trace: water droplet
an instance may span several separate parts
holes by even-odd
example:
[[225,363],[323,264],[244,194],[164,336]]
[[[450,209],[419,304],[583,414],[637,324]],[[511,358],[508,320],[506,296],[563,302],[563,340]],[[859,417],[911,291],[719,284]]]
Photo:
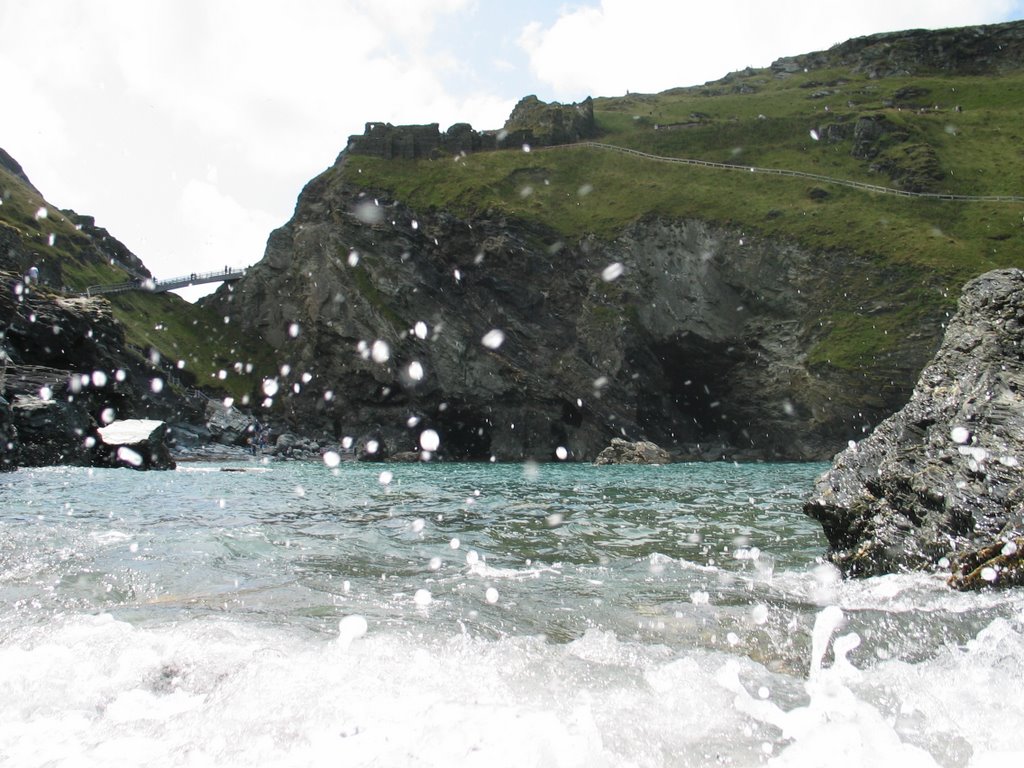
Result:
[[487,603],[492,604],[496,604],[499,599],[499,594],[497,589],[493,587],[488,587],[485,592],[485,599]]
[[143,457],[136,451],[126,446],[120,446],[117,450],[117,459],[138,468],[143,464]]
[[376,203],[376,201],[363,201],[357,205],[354,212],[357,219],[364,224],[371,225],[377,224],[382,222],[384,217],[383,211]]
[[426,340],[428,333],[428,328],[426,323],[422,321],[417,321],[414,327],[414,333],[416,337],[422,340]]
[[424,371],[422,366],[418,361],[413,361],[408,367],[408,377],[414,381],[421,381],[424,375]]
[[435,452],[439,449],[440,439],[439,435],[434,429],[427,429],[422,431],[419,437],[419,443],[421,448],[425,451],[431,452]]
[[52,388],[44,384],[39,390],[39,398],[44,401],[48,401],[52,399],[53,393]]
[[618,262],[614,262],[605,267],[602,273],[602,279],[606,282],[611,282],[619,278],[624,273],[624,266]]
[[360,256],[358,252],[354,250],[351,250],[348,256],[347,262],[350,267],[355,267],[359,264]]
[[326,451],[322,457],[324,464],[329,468],[334,468],[339,466],[341,459],[341,455],[334,451]]
[[568,456],[568,450],[563,446],[557,446],[555,453],[557,458],[564,461]]
[[818,131],[814,129],[809,130],[809,134],[812,140],[818,141],[820,137],[819,136]]
[[351,615],[343,617],[339,622],[338,637],[339,644],[346,648],[350,645],[352,641],[365,635],[368,630],[368,623],[364,616],[358,615]]
[[423,607],[429,605],[432,601],[432,596],[429,590],[420,588],[416,591],[413,598],[416,605]]
[[106,386],[108,379],[107,374],[103,371],[97,370],[92,373],[91,380],[94,387],[102,387]]
[[385,470],[380,473],[378,480],[381,485],[388,485],[392,482],[393,478],[393,474],[390,470]]
[[969,430],[961,426],[957,426],[952,429],[950,434],[953,441],[958,444],[966,444],[970,438],[970,434]]
[[449,543],[450,548],[456,550],[460,548],[461,544],[460,539],[456,537],[451,539]]
[[300,335],[301,329],[298,323],[293,322],[289,326],[288,333],[291,338],[296,338]]
[[278,383],[276,379],[265,379],[262,383],[262,390],[267,397],[274,397],[278,391],[279,387]]
[[116,414],[113,408],[108,407],[103,410],[100,415],[101,421],[105,424],[109,424],[116,419]]
[[390,358],[390,348],[386,341],[380,340],[375,340],[371,349],[371,357],[374,362],[381,364],[386,363]]
[[48,212],[45,207],[41,207],[36,210],[35,216],[35,220],[41,220],[48,218]]
[[164,387],[164,382],[160,377],[156,377],[151,380],[150,384],[150,388],[153,393],[161,393]]
[[481,341],[484,346],[495,351],[504,343],[505,335],[500,329],[493,329],[482,337]]

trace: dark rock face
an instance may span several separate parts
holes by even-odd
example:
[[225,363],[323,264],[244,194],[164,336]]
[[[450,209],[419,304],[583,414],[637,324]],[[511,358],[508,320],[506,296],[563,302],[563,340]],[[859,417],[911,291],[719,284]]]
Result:
[[18,437],[17,465],[22,466],[40,466],[67,465],[87,466],[95,464],[96,423],[82,405],[59,400],[45,399],[28,395],[18,395],[12,404],[13,418]]
[[[107,300],[100,298],[67,298],[36,287],[24,291],[0,290],[0,322],[3,328],[2,343],[8,359],[0,375],[0,394],[10,402],[10,434],[3,444],[14,443],[10,455],[18,466],[44,466],[58,464],[108,466],[97,430],[100,425],[118,419],[143,417],[199,421],[201,415],[167,389],[158,394],[151,390],[152,377],[166,375],[125,342],[123,329],[114,318]],[[0,279],[9,286],[20,284],[16,274],[0,272]],[[0,426],[0,440],[6,434]]]
[[804,512],[820,521],[830,544],[830,559],[849,575],[866,576],[904,569],[927,569],[951,561],[956,585],[1024,583],[1020,538],[1024,535],[1024,312],[1024,271],[1000,269],[968,282],[938,353],[921,375],[911,399],[903,409],[877,427],[871,435],[836,456],[831,470],[822,476]]
[[821,460],[901,406],[934,345],[926,338],[902,338],[868,370],[846,370],[809,362],[809,353],[826,332],[820,299],[838,280],[887,282],[888,276],[871,263],[843,254],[812,252],[725,226],[653,218],[633,224],[612,241],[586,237],[573,243],[537,224],[486,211],[465,220],[446,212],[413,211],[386,195],[348,185],[332,168],[306,185],[291,221],[270,236],[265,257],[241,279],[208,299],[219,312],[280,355],[291,371],[274,382],[274,418],[296,433],[358,438],[372,436],[388,455],[418,450],[418,434],[429,427],[440,435],[439,460],[551,460],[560,445],[581,460],[593,460],[612,438],[649,439],[684,458]]
[[672,461],[669,453],[650,441],[638,441],[632,442],[617,438],[613,438],[609,447],[602,450],[593,463],[597,465],[624,464],[667,464]]

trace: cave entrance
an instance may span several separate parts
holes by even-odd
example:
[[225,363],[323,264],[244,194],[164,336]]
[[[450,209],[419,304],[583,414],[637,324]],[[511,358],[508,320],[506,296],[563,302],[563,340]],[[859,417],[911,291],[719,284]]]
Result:
[[437,431],[440,437],[439,455],[447,460],[468,461],[480,461],[489,460],[491,456],[492,426],[490,419],[472,408],[462,405],[454,405],[449,403],[439,407],[432,420],[431,427]]
[[736,370],[743,358],[741,348],[728,342],[711,341],[694,334],[687,334],[650,346],[649,353],[654,357],[652,374],[640,377],[645,384],[638,393],[638,422],[653,439],[673,443],[701,443],[722,442],[734,444],[740,428],[734,420],[733,388]]

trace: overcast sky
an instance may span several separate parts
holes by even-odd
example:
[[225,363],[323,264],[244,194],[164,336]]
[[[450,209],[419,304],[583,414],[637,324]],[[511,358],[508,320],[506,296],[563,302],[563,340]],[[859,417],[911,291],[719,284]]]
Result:
[[852,37],[884,31],[993,23],[1024,18],[1024,0],[862,0],[840,3],[787,0],[596,0],[560,3],[531,0],[0,0],[0,142],[52,204],[91,215],[139,256],[158,278],[249,265],[261,259],[268,233],[288,220],[303,184],[333,163],[351,133],[362,133],[364,122],[471,124],[480,129],[499,128],[520,96],[534,93],[544,100],[569,101],[699,84],[747,66],[763,67],[780,57],[823,49]]

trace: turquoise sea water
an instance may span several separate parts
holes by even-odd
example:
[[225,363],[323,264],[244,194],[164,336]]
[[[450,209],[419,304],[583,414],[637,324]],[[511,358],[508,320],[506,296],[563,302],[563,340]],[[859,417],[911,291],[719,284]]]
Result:
[[232,463],[186,464],[168,473],[57,468],[19,471],[0,480],[0,765],[684,766],[689,765],[852,765],[880,759],[883,765],[980,765],[1012,755],[1024,725],[1024,597],[1019,592],[958,595],[936,575],[902,575],[845,583],[822,560],[825,539],[799,508],[823,465],[684,464],[661,467],[595,467],[587,465],[381,464]]

